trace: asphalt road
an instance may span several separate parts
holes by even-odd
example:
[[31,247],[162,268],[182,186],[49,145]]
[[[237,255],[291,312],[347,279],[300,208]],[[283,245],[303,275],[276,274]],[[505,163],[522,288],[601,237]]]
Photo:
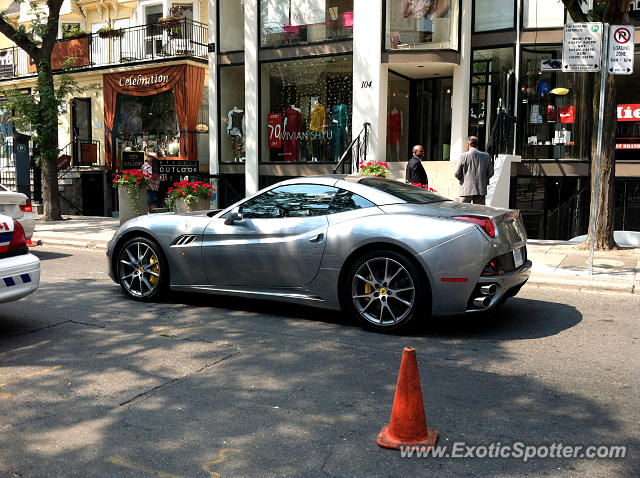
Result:
[[[44,247],[33,249],[42,261],[43,278],[40,289],[29,298],[0,306],[0,476],[47,477],[116,476],[120,477],[393,476],[472,475],[637,476],[640,465],[640,296],[588,293],[527,286],[498,312],[482,317],[441,320],[410,336],[388,336],[366,332],[341,314],[289,305],[197,295],[167,296],[162,303],[142,304],[127,300],[106,275],[104,252]],[[377,447],[376,436],[389,419],[403,346],[416,347],[428,425],[440,431],[439,444],[451,446],[458,441],[474,446],[505,445],[627,445],[626,459],[540,458],[402,458],[398,452]]]

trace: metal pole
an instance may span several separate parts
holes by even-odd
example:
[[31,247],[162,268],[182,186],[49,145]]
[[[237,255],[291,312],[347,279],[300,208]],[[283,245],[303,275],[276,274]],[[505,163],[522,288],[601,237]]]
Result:
[[604,106],[606,87],[606,74],[608,51],[608,46],[609,24],[605,22],[603,34],[603,47],[601,67],[601,79],[599,103],[599,113],[597,139],[596,164],[594,190],[594,197],[592,213],[589,264],[589,275],[593,275],[594,248],[597,219],[598,201],[600,177],[600,171],[602,148],[602,142],[604,115]]

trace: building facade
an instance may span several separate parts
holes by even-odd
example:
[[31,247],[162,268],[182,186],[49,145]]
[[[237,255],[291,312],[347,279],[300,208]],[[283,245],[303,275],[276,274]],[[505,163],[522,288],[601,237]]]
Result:
[[[209,10],[209,41],[218,47],[209,55],[210,119],[210,171],[220,175],[221,205],[286,177],[331,173],[350,142],[361,134],[364,124],[368,123],[367,158],[388,162],[395,177],[401,180],[413,144],[424,144],[431,186],[452,198],[457,194],[451,180],[452,164],[464,149],[466,136],[474,134],[491,153],[515,154],[523,159],[511,167],[509,206],[521,209],[531,238],[566,239],[586,232],[589,204],[591,141],[593,134],[591,110],[593,74],[561,73],[563,25],[572,21],[559,0],[438,0],[421,2],[372,0],[211,0]],[[616,77],[621,114],[618,131],[616,198],[616,229],[640,230],[640,168],[638,122],[633,112],[640,111],[640,97],[633,87],[640,67],[637,54],[634,75]],[[640,10],[632,1],[631,22],[640,22]],[[241,110],[242,126],[237,122]]]
[[[61,10],[58,40],[53,50],[52,65],[55,74],[62,74],[63,62],[79,88],[60,110],[58,121],[58,140],[61,151],[58,164],[61,204],[64,213],[90,215],[109,215],[119,207],[111,183],[115,171],[142,167],[144,150],[156,151],[164,168],[207,173],[209,167],[207,33],[208,4],[197,1],[144,0],[104,2],[92,0],[65,0]],[[36,68],[26,53],[3,37],[0,46],[0,89],[7,90],[16,87],[28,94],[36,91]],[[0,150],[0,165],[3,181],[10,181],[12,137],[9,115],[5,114],[0,122],[3,146]],[[28,3],[7,2],[7,19],[16,26],[33,24],[35,14]],[[46,2],[40,2],[42,12],[46,14]]]
[[[58,57],[73,52],[79,59],[71,72],[85,89],[61,112],[60,145],[67,145],[72,165],[83,165],[83,150],[92,159],[92,170],[80,174],[103,173],[104,214],[117,207],[106,190],[110,172],[139,163],[141,147],[157,148],[167,162],[184,161],[217,183],[217,205],[223,207],[265,186],[290,177],[332,173],[366,158],[387,162],[395,178],[402,179],[413,144],[423,144],[430,185],[449,198],[458,195],[452,172],[470,134],[476,135],[489,153],[516,155],[522,161],[513,163],[506,181],[508,206],[521,209],[531,238],[566,239],[586,232],[589,212],[590,160],[594,127],[592,123],[593,74],[561,72],[563,25],[570,20],[560,0],[232,0],[187,1],[155,0],[121,1],[67,0],[63,8]],[[634,86],[640,67],[637,54],[634,75],[616,77],[619,111],[617,139],[616,229],[640,230],[640,94]],[[0,46],[0,86],[13,83],[29,89],[36,82],[26,57],[9,44]],[[10,5],[10,18],[20,23],[29,22],[25,12]],[[71,42],[67,33],[76,29],[88,32],[88,40]],[[640,7],[631,1],[630,21],[640,24]],[[166,23],[174,7],[179,7],[179,23]],[[97,31],[106,26],[124,33],[111,37]],[[101,197],[97,189],[83,193],[83,201]],[[84,213],[100,209],[79,208]]]

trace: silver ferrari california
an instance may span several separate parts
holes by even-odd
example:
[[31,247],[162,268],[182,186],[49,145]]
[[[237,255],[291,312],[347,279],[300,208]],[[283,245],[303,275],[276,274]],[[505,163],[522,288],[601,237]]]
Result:
[[275,184],[225,209],[184,214],[156,214],[138,217],[124,224],[109,243],[107,252],[110,276],[131,299],[149,301],[155,299],[166,289],[278,300],[350,312],[365,326],[381,331],[395,330],[430,317],[481,312],[494,308],[518,292],[529,278],[531,266],[526,250],[526,234],[518,211],[455,202],[420,188],[399,182],[375,177],[334,175],[291,179]]

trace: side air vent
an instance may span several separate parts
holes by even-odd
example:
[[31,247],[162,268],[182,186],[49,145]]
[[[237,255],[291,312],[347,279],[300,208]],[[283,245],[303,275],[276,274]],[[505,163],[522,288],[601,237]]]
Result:
[[196,240],[197,235],[181,235],[175,239],[171,245],[172,247],[175,246],[184,246],[188,245],[192,243]]

